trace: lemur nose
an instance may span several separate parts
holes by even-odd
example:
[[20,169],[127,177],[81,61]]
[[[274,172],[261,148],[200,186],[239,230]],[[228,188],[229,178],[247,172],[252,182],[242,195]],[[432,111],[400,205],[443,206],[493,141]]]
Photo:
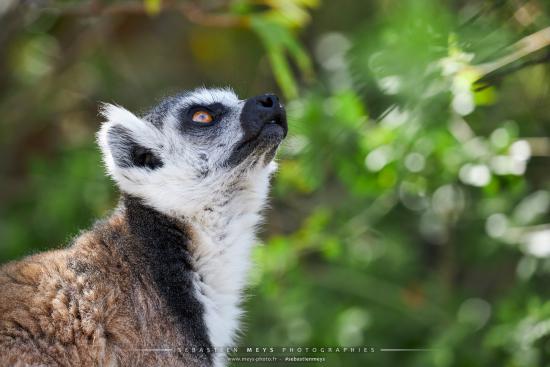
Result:
[[249,98],[245,103],[242,110],[240,119],[245,135],[245,139],[253,138],[260,132],[265,125],[273,123],[282,127],[286,136],[288,128],[287,125],[285,109],[276,95],[272,94],[264,94],[255,97]]
[[277,109],[280,105],[279,100],[277,96],[273,94],[266,94],[255,97],[256,104],[258,108],[269,110]]

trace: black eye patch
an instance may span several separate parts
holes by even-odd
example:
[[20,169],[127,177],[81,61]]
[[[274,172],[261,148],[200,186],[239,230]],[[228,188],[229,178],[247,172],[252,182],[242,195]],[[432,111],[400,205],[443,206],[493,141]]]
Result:
[[[197,127],[202,128],[215,125],[216,123],[220,121],[223,115],[227,110],[226,106],[220,103],[212,103],[214,104],[202,105],[194,105],[181,109],[179,113],[179,117],[182,125],[187,125],[187,127]],[[206,111],[212,116],[213,120],[209,124],[200,123],[193,121],[193,115],[197,112],[201,111]],[[185,129],[186,126],[181,126]]]

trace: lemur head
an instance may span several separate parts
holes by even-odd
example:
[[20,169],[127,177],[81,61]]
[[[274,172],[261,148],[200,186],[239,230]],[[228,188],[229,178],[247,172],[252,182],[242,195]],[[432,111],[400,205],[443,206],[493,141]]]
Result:
[[240,101],[231,90],[200,88],[165,99],[140,118],[122,107],[109,104],[103,105],[102,114],[106,120],[98,134],[98,139],[108,171],[122,192],[141,198],[148,204],[164,212],[186,214],[202,205],[209,205],[212,200],[227,201],[235,192],[267,190],[267,181],[274,168],[273,159],[277,148],[288,132],[284,107],[275,95],[267,94]]

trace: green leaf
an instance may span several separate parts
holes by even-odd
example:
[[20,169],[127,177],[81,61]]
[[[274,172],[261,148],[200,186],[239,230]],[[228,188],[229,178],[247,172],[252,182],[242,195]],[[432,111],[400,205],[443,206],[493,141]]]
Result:
[[311,61],[307,53],[303,48],[289,29],[278,23],[270,19],[260,16],[252,16],[250,24],[252,28],[261,39],[267,51],[276,81],[287,98],[292,99],[296,97],[298,93],[297,83],[290,67],[287,55],[295,61],[302,73],[307,77],[311,77],[312,71]]
[[151,16],[155,16],[159,14],[161,10],[161,0],[144,0],[144,4],[147,14]]

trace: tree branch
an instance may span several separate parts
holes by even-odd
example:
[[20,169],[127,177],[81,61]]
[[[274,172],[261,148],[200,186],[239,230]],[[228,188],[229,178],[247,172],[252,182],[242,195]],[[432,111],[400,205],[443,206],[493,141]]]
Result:
[[512,52],[500,58],[495,61],[477,65],[477,67],[481,72],[481,76],[476,82],[476,84],[482,84],[502,77],[529,66],[546,62],[550,62],[550,51],[537,58],[526,61],[517,65],[514,65],[517,61],[526,56],[550,46],[550,26],[530,35],[525,37],[511,46]]
[[[175,11],[180,13],[191,22],[197,24],[212,27],[244,27],[248,26],[248,18],[244,16],[240,16],[207,12],[196,4],[192,2],[179,3],[174,1],[163,1],[161,7],[161,12]],[[129,1],[109,4],[105,4],[98,0],[93,0],[89,2],[74,6],[48,8],[65,15],[85,17],[104,16],[131,15],[136,15],[148,14],[146,7],[141,1]]]
[[493,62],[490,62],[478,65],[484,75],[486,75],[514,62],[527,55],[542,49],[550,45],[550,26],[525,37],[511,46],[514,51],[504,56]]
[[475,82],[476,86],[475,90],[477,91],[485,89],[488,85],[486,84],[492,84],[513,73],[528,67],[540,64],[546,63],[550,63],[550,51],[549,51],[537,57],[502,69],[498,69],[490,73],[484,75]]

